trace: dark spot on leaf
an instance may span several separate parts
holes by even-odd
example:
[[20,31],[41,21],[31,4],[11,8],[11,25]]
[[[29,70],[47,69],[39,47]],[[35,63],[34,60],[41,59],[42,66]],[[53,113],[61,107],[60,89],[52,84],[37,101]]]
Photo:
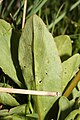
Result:
[[25,64],[24,67],[25,68],[26,68]]
[[39,80],[40,85],[42,82],[42,80]]
[[47,75],[48,75],[47,71],[46,74]]

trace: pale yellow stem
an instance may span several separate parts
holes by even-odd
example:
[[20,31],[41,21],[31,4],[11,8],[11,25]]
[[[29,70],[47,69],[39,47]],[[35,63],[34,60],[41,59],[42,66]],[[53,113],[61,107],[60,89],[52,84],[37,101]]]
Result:
[[60,93],[58,92],[53,92],[43,91],[29,90],[21,89],[7,88],[0,87],[0,92],[12,93],[21,94],[29,94],[33,95],[46,96],[60,96]]
[[23,13],[22,26],[22,30],[24,28],[25,22],[26,12],[27,4],[27,0],[24,0],[24,8]]
[[77,84],[80,80],[80,69],[79,71],[75,77],[73,79],[71,83],[64,93],[63,96],[67,97],[71,94],[73,89],[75,88]]

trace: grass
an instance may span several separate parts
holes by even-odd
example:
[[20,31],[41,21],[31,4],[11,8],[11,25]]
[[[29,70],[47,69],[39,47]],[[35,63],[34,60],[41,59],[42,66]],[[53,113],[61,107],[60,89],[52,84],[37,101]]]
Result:
[[[80,0],[70,0],[72,1],[66,0],[62,2],[62,0],[57,1],[53,0],[31,0],[33,1],[27,0],[27,7],[25,15],[26,15],[26,20],[33,14],[38,14],[43,20],[46,23],[47,27],[54,37],[59,35],[63,35],[65,34],[69,35],[73,42],[73,54],[78,53],[76,52],[80,53],[80,21]],[[10,22],[13,28],[18,30],[22,29],[23,10],[24,8],[24,0],[9,0],[7,1],[3,0],[0,4],[0,18],[4,19],[9,22]]]
[[[37,13],[44,21],[47,25],[50,31],[52,30],[54,35],[54,36],[62,34],[76,34],[74,33],[78,34],[80,30],[79,25],[80,27],[80,17],[79,19],[80,13],[79,14],[80,6],[80,1],[78,0],[77,1],[75,0],[73,1],[65,0],[63,3],[62,0],[57,1],[53,0],[54,1],[50,0],[35,0],[31,1],[27,0],[27,7],[26,14],[26,18],[30,17],[32,14]],[[8,1],[3,0],[2,4],[0,6],[0,18],[3,18],[14,24],[15,27],[21,24],[22,20],[22,15],[24,4],[24,0],[18,0],[14,1],[16,0],[10,0],[12,1],[8,0]]]

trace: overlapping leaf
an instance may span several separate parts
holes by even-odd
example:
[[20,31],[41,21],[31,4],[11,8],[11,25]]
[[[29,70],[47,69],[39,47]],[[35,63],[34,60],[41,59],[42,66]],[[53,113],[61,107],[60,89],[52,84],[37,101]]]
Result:
[[25,116],[21,116],[16,114],[12,115],[6,116],[3,117],[0,117],[0,120],[26,120],[24,119],[28,120]]
[[54,39],[56,43],[58,50],[60,56],[63,57],[67,57],[71,56],[72,52],[72,43],[70,37],[67,35],[61,35],[54,38]]
[[3,105],[15,106],[19,105],[19,104],[14,97],[13,98],[10,94],[6,93],[0,93],[0,103],[5,104]]
[[26,120],[24,119],[29,120],[35,120],[33,119],[37,120],[38,118],[38,117],[37,113],[30,114],[28,110],[27,112],[27,106],[28,108],[27,104],[22,104],[24,105],[20,105],[16,107],[14,107],[9,110],[8,109],[0,110],[0,120],[9,120],[11,117],[11,120],[16,120],[14,119],[19,120]]
[[33,43],[33,35],[32,37],[33,32],[32,21],[32,17],[29,19],[28,19],[24,29],[23,29],[19,44],[19,62],[21,67],[22,73],[24,77],[25,83],[29,90],[30,88],[31,90],[31,87],[33,83],[33,55],[32,51]]
[[[61,93],[61,77],[62,71],[61,62],[58,53],[57,48],[55,44],[54,40],[52,36],[48,31],[45,25],[41,19],[38,16],[34,15],[34,16],[28,19],[24,29],[22,33],[19,45],[19,60],[23,75],[24,75],[25,82],[29,90],[29,87],[30,89],[33,83],[35,87],[33,88],[37,90],[52,91],[57,91]],[[43,97],[37,96],[36,99],[35,104],[37,107],[40,119],[41,120],[43,120],[45,116],[56,100],[56,97]],[[34,80],[34,82],[30,82]]]
[[9,75],[14,81],[16,83],[20,86],[21,86],[21,84],[16,75],[16,72],[12,61],[11,54],[10,49],[11,51],[10,41],[11,37],[12,29],[9,23],[5,22],[4,20],[0,20],[0,66],[5,74]]
[[[50,34],[42,20],[41,20],[38,16],[34,15],[28,19],[26,23],[25,28],[23,29],[20,41],[17,41],[19,44],[19,51],[18,48],[18,43],[14,52],[14,45],[16,45],[16,42],[12,40],[10,40],[11,38],[11,27],[9,24],[2,20],[0,20],[0,26],[1,24],[0,33],[0,66],[4,72],[4,73],[8,75],[21,87],[21,83],[18,79],[15,72],[19,72],[16,74],[21,74],[18,76],[23,82],[23,76],[24,78],[27,89],[33,89],[45,91],[53,91],[62,93],[65,88],[70,81],[78,71],[79,70],[80,60],[80,55],[76,54],[70,58],[65,61],[61,64],[60,58],[59,56],[64,56],[66,55],[71,56],[72,51],[72,47],[70,38],[67,36],[59,36],[55,38],[56,44],[55,43],[53,38],[51,34]],[[33,97],[35,109],[36,113],[38,111],[38,115],[35,113],[29,114],[26,115],[26,120],[29,118],[30,119],[37,119],[39,114],[39,120],[44,120],[47,114],[58,98],[59,97],[39,96],[35,96]],[[70,112],[71,105],[67,98],[63,97],[61,97],[59,101],[59,108],[58,118],[61,119],[66,118],[66,120],[74,118],[78,114],[80,114],[80,111],[76,110],[69,114],[69,112]],[[0,117],[0,119],[5,120],[11,119],[14,120],[24,120],[25,118],[25,111],[26,105],[23,105],[13,108],[8,112],[7,110],[0,111],[2,115],[2,117]],[[7,93],[0,93],[0,103],[5,104],[3,105],[15,106],[19,105],[19,104],[14,97]],[[13,47],[11,44],[14,42],[14,43]],[[11,56],[11,50],[12,52],[12,59]],[[15,51],[17,51],[17,52],[15,56]],[[65,110],[69,110],[67,113]],[[0,85],[1,86],[4,84],[2,83]],[[14,62],[15,66],[14,67],[13,62]],[[9,88],[10,86],[6,84]],[[19,62],[18,59],[18,55],[19,57]],[[16,71],[15,68],[16,66],[18,69],[16,68]],[[68,114],[70,115],[67,117],[65,116],[69,115]],[[63,69],[63,73],[62,75],[62,71]],[[58,51],[59,53],[59,55],[58,56]],[[21,66],[21,71],[20,69]],[[13,61],[12,60],[13,57]]]
[[65,119],[66,120],[80,120],[80,109],[75,109],[77,110],[73,110]]
[[62,86],[62,92],[64,90],[67,85],[77,72],[78,72],[80,63],[80,55],[78,54],[76,54],[74,55],[67,60],[62,63],[63,73]]
[[[35,73],[35,80],[36,88],[37,90],[52,91],[56,91],[61,92],[61,79],[62,71],[60,57],[59,59],[57,48],[55,44],[54,40],[52,36],[48,31],[45,25],[41,19],[39,17],[35,16],[33,18],[34,35],[34,57]],[[43,120],[45,116],[48,111],[52,106],[55,101],[55,97],[51,98],[53,97],[42,97],[38,96],[37,99],[37,106],[40,118],[40,120]]]
[[59,109],[58,116],[58,120],[64,120],[65,117],[70,113],[72,109],[71,110],[72,104],[70,104],[70,102],[66,97],[62,96],[59,100]]

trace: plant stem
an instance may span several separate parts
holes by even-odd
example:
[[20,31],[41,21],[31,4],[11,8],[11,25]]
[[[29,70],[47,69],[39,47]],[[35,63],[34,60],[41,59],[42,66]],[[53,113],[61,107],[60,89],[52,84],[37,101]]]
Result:
[[72,90],[76,87],[77,84],[80,80],[80,69],[79,71],[75,77],[73,79],[71,83],[67,89],[64,93],[63,96],[67,97],[71,94]]
[[24,0],[24,7],[23,14],[22,27],[23,30],[25,23],[26,12],[27,4],[27,0]]

